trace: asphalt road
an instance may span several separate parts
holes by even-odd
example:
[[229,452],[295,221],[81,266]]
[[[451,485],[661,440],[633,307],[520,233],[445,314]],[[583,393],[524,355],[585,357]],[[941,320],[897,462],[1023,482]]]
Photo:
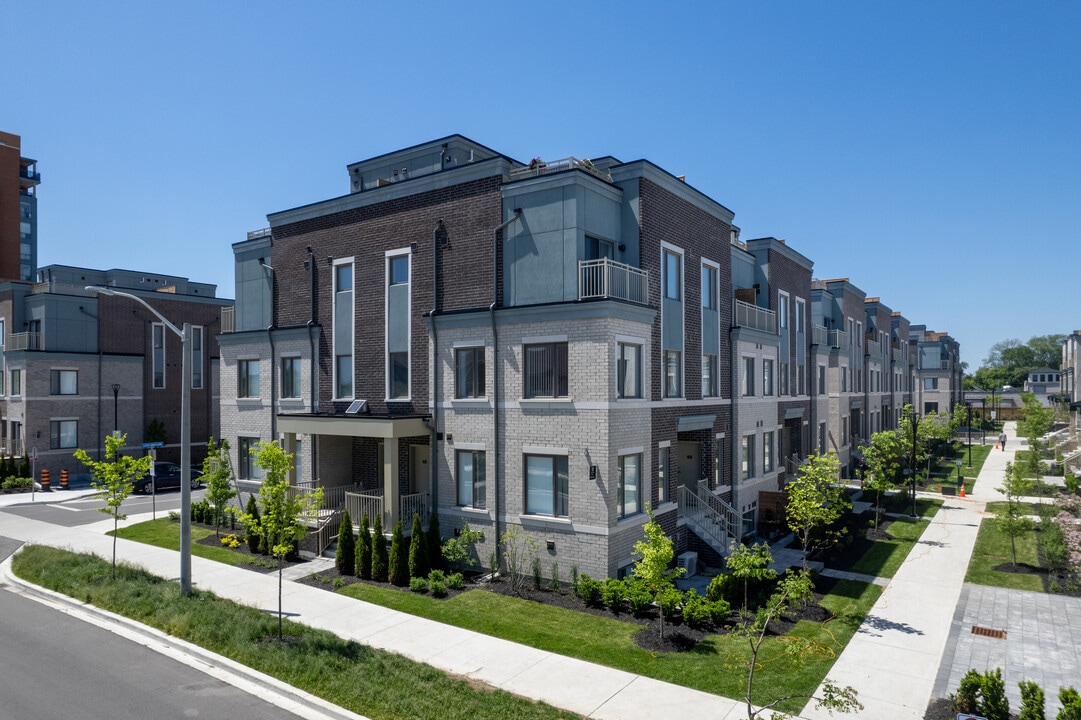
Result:
[[[40,503],[9,506],[2,511],[64,527],[74,527],[104,520],[111,518],[98,510],[105,507],[104,502],[91,496],[59,503]],[[166,490],[151,496],[140,494],[133,494],[126,499],[121,507],[121,511],[128,515],[156,512],[159,517],[166,517],[170,511],[179,511],[181,494],[179,490]],[[205,493],[205,487],[192,492],[192,502],[202,499]]]
[[293,714],[142,645],[13,592],[0,591],[0,720],[53,720],[71,718],[82,720],[135,720],[181,718],[257,718],[271,720],[296,720]]

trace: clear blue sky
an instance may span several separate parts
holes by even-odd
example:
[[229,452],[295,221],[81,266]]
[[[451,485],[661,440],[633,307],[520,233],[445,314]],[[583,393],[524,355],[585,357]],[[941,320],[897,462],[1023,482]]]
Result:
[[458,132],[517,159],[602,156],[652,160],[733,210],[743,238],[777,236],[814,261],[817,278],[845,277],[912,321],[955,336],[973,370],[995,341],[1081,329],[1081,1],[1015,2],[543,2],[524,10],[516,3],[79,2],[42,0],[7,4],[0,18],[0,129],[22,135],[23,154],[39,160],[39,262],[167,272],[217,284],[220,296],[233,297],[232,243],[266,224],[266,214],[347,193],[346,163]]

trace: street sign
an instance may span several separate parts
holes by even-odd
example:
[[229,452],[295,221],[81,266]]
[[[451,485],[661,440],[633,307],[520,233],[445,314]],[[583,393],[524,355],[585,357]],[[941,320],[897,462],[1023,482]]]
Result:
[[160,441],[156,441],[154,442],[148,442],[142,443],[141,448],[146,449],[155,448],[164,446],[164,442]]

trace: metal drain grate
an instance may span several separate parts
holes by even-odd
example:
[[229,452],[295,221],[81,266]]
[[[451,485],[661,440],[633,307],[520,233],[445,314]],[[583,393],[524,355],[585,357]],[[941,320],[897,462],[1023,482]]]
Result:
[[988,628],[980,626],[972,626],[972,633],[976,635],[998,639],[1006,639],[1007,633],[1003,630]]

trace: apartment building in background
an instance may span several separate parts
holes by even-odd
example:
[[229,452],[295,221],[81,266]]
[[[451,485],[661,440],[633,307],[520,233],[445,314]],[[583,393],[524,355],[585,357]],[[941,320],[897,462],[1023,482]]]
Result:
[[37,268],[37,188],[41,180],[36,161],[22,156],[20,136],[0,131],[0,280],[15,280],[30,281],[34,279]]
[[520,162],[462,136],[451,136],[347,165],[347,194],[268,215],[269,226],[233,246],[237,283],[235,314],[221,333],[222,429],[242,479],[259,481],[248,452],[261,440],[280,439],[296,457],[295,483],[323,487],[331,507],[381,517],[388,532],[400,519],[407,533],[413,513],[437,512],[445,535],[467,524],[485,533],[477,554],[485,561],[512,528],[537,542],[545,575],[553,563],[603,577],[626,573],[649,507],[681,551],[694,550],[715,560],[742,538],[769,531],[785,481],[811,451],[837,450],[848,474],[857,441],[895,422],[903,374],[915,372],[899,339],[897,315],[846,280],[813,281],[811,259],[775,237],[741,241],[732,210],[647,159],[625,162],[612,157]]

